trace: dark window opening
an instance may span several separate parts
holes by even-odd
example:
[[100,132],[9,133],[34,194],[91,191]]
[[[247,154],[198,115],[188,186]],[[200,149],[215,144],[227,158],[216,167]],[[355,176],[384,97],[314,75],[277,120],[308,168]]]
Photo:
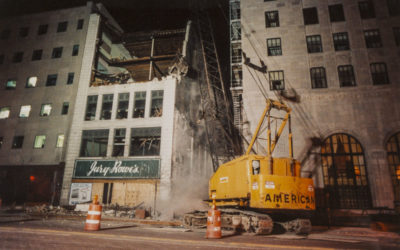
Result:
[[267,44],[268,56],[275,56],[282,55],[281,40],[280,38],[270,38],[272,39],[267,39]]
[[265,17],[266,27],[278,27],[280,26],[279,21],[279,15],[278,11],[268,11],[266,12],[265,13]]
[[382,43],[380,35],[379,30],[375,29],[376,30],[368,30],[364,31],[364,35],[367,49],[368,48],[378,48],[382,47]]
[[59,22],[57,28],[57,32],[65,32],[67,29],[68,22],[66,21],[62,22]]
[[7,29],[3,30],[0,34],[0,39],[4,40],[9,38],[10,34],[11,34],[11,30],[10,29]]
[[333,39],[335,51],[339,51],[348,50],[350,49],[349,43],[348,34],[347,32],[343,32],[341,33],[334,33],[333,35]]
[[1,54],[0,57],[0,65],[4,63],[5,56],[3,55],[5,54]]
[[54,48],[52,52],[52,58],[61,58],[63,49],[63,47],[56,47],[58,48]]
[[46,86],[55,86],[57,81],[57,74],[52,74],[47,76]]
[[308,36],[306,37],[307,47],[308,53],[318,53],[323,51],[322,46],[321,36],[319,35],[311,35],[313,36]]
[[387,70],[386,65],[385,63],[371,63],[370,66],[373,83],[375,85],[380,85],[389,84],[389,79]]
[[79,52],[79,44],[75,45],[74,44],[72,52],[72,56],[77,56]]
[[129,98],[129,93],[120,93],[118,96],[118,103],[116,119],[126,119],[128,116]]
[[143,118],[145,114],[146,93],[147,92],[137,92],[136,91],[135,96],[133,111],[133,118]]
[[61,115],[67,115],[69,110],[69,102],[64,102],[62,108]]
[[105,157],[107,153],[107,149],[108,139],[109,130],[107,129],[103,129],[105,130],[84,130],[82,133],[82,137],[80,153],[80,157]]
[[13,63],[17,63],[22,62],[23,58],[23,54],[25,53],[22,52],[18,52],[14,53],[12,60]]
[[393,30],[394,37],[395,39],[396,46],[400,46],[400,28],[398,27],[394,27]]
[[43,50],[39,49],[41,50],[34,50],[32,56],[32,61],[41,60],[42,56],[42,54]]
[[74,72],[70,72],[69,74],[68,72],[67,84],[70,85],[68,84],[73,84],[74,78]]
[[114,132],[114,139],[112,156],[115,157],[120,156],[124,156],[125,140],[126,133],[126,129],[115,129]]
[[335,4],[337,5],[332,5],[328,6],[329,10],[330,20],[332,22],[336,22],[345,21],[345,18],[342,4]]
[[311,68],[310,71],[312,86],[313,90],[315,88],[327,88],[326,74],[325,69],[324,67],[314,67],[316,68]]
[[44,25],[39,25],[38,30],[38,35],[42,35],[47,33],[48,27],[48,25],[46,24],[42,24]]
[[353,67],[352,65],[341,65],[343,66],[338,66],[338,73],[339,77],[340,87],[345,87],[356,86],[355,78],[354,74]]
[[95,119],[97,104],[98,96],[96,95],[92,95],[94,96],[88,96],[87,99],[87,103],[85,115],[85,121],[90,121]]
[[22,148],[24,139],[24,136],[14,136],[12,146],[13,150],[14,149]]
[[400,14],[400,1],[398,0],[387,0],[387,4],[390,16],[399,16]]
[[20,28],[19,32],[19,36],[22,37],[27,37],[29,33],[29,28],[27,27],[23,27],[21,28]]
[[103,120],[110,120],[111,118],[112,111],[113,99],[113,94],[105,94],[107,95],[103,95],[102,106],[100,119]]
[[131,156],[156,156],[160,155],[161,127],[155,127],[153,128],[132,128],[131,131],[130,155]]
[[361,19],[366,19],[375,18],[375,12],[373,2],[370,0],[366,0],[368,1],[361,1],[357,4],[359,4],[359,8],[360,14]]
[[283,90],[285,89],[284,82],[284,75],[283,71],[270,71],[269,74],[269,76],[270,90]]
[[111,204],[112,199],[113,187],[113,183],[104,183],[103,192],[102,203],[105,204]]
[[84,20],[85,19],[79,19],[77,25],[77,30],[81,30],[83,28]]
[[315,7],[311,7],[313,8],[307,8],[303,9],[303,13],[304,23],[306,25],[318,24],[319,23],[318,16],[317,8]]

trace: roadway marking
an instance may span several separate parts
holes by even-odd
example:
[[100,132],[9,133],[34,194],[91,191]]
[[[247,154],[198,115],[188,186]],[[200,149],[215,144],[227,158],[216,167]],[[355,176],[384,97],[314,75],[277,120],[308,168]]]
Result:
[[148,241],[154,242],[155,241],[161,241],[165,243],[185,244],[206,245],[213,245],[219,247],[225,247],[230,248],[232,247],[249,248],[249,247],[258,248],[293,249],[325,250],[334,248],[319,247],[286,245],[285,246],[273,244],[251,243],[228,242],[220,241],[207,241],[206,239],[202,241],[198,240],[176,239],[165,238],[157,237],[141,236],[123,235],[115,235],[96,232],[75,232],[58,230],[48,229],[25,228],[9,227],[0,227],[0,231],[12,233],[31,233],[35,234],[39,233],[48,234],[57,234],[65,236],[89,236],[99,238],[104,238],[106,237],[110,239],[120,240],[122,238],[127,240]]

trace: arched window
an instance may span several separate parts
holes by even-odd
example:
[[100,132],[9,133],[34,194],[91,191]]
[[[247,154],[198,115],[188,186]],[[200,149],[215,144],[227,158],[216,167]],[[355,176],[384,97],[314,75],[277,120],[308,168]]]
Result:
[[386,146],[387,150],[388,162],[392,179],[394,190],[395,199],[395,203],[399,204],[400,202],[400,132],[398,132],[398,133],[392,136],[388,141]]
[[372,203],[369,187],[363,150],[361,144],[352,136],[345,134],[333,134],[325,140],[321,148],[322,167],[323,171],[325,190],[329,195],[329,203],[331,208],[353,208],[357,209],[364,208],[370,208]]

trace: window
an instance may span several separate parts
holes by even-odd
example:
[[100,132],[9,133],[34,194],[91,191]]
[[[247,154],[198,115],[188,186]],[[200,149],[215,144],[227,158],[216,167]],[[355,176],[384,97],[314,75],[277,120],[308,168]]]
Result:
[[339,51],[348,50],[350,49],[349,44],[348,34],[347,32],[343,32],[341,33],[334,33],[333,35],[333,39],[335,51]]
[[135,97],[133,111],[133,118],[143,118],[145,114],[146,95],[146,92],[136,92],[135,95]]
[[343,66],[338,66],[338,73],[339,77],[340,87],[343,87],[356,86],[355,78],[354,74],[353,67],[352,65],[341,65]]
[[308,53],[315,53],[322,52],[322,45],[321,36],[319,35],[311,35],[313,36],[308,36],[306,37],[307,47]]
[[3,144],[3,137],[0,137],[0,150]]
[[398,27],[394,27],[393,29],[394,39],[395,37],[395,42],[397,46],[400,46],[400,28]]
[[265,17],[266,27],[279,27],[279,16],[278,11],[268,11],[266,12],[265,13]]
[[129,98],[129,93],[120,93],[118,96],[118,105],[117,110],[116,119],[126,119],[128,116]]
[[285,89],[284,82],[284,75],[283,71],[270,71],[269,74],[269,76],[270,90],[283,90]]
[[241,63],[242,59],[242,54],[241,43],[231,43],[231,62],[234,63]]
[[9,117],[10,113],[10,107],[1,107],[0,110],[0,119],[5,119]]
[[400,132],[399,132],[394,135],[390,137],[386,145],[387,153],[387,158],[393,185],[395,198],[394,199],[395,203],[400,201],[400,147]]
[[267,44],[268,56],[275,56],[282,55],[281,43],[281,39],[279,38],[270,38],[272,39],[267,39]]
[[68,72],[67,84],[70,85],[68,84],[73,84],[74,78],[74,72],[70,72],[69,74]]
[[359,8],[360,14],[361,19],[366,19],[375,18],[375,12],[373,3],[371,0],[367,0],[365,1],[361,1],[357,4],[359,4]]
[[77,30],[81,30],[83,28],[84,20],[85,19],[79,19],[77,25]]
[[4,40],[9,38],[10,34],[11,34],[11,30],[10,29],[7,29],[3,30],[0,34],[0,39]]
[[56,47],[58,48],[54,48],[52,52],[52,58],[61,58],[63,49],[63,47]]
[[370,66],[373,83],[374,85],[378,85],[389,84],[389,80],[387,71],[386,64],[384,63],[371,63]]
[[368,30],[364,31],[364,35],[366,43],[366,47],[369,48],[378,48],[382,47],[382,44],[380,36],[379,30],[375,29],[376,30]]
[[328,6],[329,10],[330,20],[332,22],[336,22],[345,21],[345,18],[342,4],[335,4],[337,5],[332,5]]
[[321,147],[321,157],[322,171],[324,180],[325,192],[329,194],[329,202],[331,208],[353,209],[370,208],[372,204],[371,197],[369,189],[366,163],[362,146],[355,138],[349,135],[340,133],[341,134],[334,134],[324,140]]
[[100,119],[103,120],[107,120],[111,119],[112,108],[113,100],[113,94],[105,94],[107,95],[103,95],[102,106],[101,114]]
[[5,56],[3,55],[5,54],[1,54],[0,57],[0,65],[4,63]]
[[16,87],[17,81],[14,79],[9,79],[8,81],[7,79],[6,85],[6,89],[11,90],[11,89],[15,89]]
[[125,139],[126,129],[115,129],[114,132],[114,139],[112,156],[116,157],[117,156],[122,156],[124,155]]
[[310,69],[311,81],[313,90],[315,88],[327,88],[327,84],[326,77],[325,68],[323,67],[315,67]]
[[77,44],[73,46],[72,55],[73,56],[77,56],[79,52],[79,44]]
[[42,104],[40,114],[40,116],[49,116],[51,112],[52,109],[52,105],[50,104]]
[[35,138],[34,144],[34,148],[44,148],[45,144],[46,136],[44,135],[37,135]]
[[56,147],[57,148],[62,148],[64,144],[65,135],[64,134],[60,134],[57,136]]
[[387,0],[387,4],[390,16],[399,16],[400,14],[400,1],[396,0]]
[[158,90],[156,91],[152,91],[151,94],[152,97],[151,102],[151,110],[150,117],[160,117],[162,116],[163,108],[163,90]]
[[46,24],[41,24],[43,25],[39,25],[38,30],[38,35],[42,35],[47,33],[48,27],[48,25]]
[[46,86],[55,86],[57,81],[57,74],[52,74],[47,76]]
[[37,82],[38,78],[35,76],[31,76],[33,77],[28,77],[26,83],[26,88],[32,88],[36,87]]
[[68,22],[66,21],[62,22],[59,22],[57,28],[57,32],[65,32],[67,29]]
[[98,96],[96,95],[92,95],[94,96],[88,96],[87,101],[86,111],[85,116],[85,121],[95,120],[93,119],[95,119]]
[[317,8],[315,7],[311,7],[313,8],[307,8],[303,9],[303,13],[304,23],[306,25],[318,24],[319,23],[318,16]]
[[238,87],[242,86],[242,66],[240,65],[235,65],[233,66],[232,67],[232,72],[231,77],[232,87]]
[[161,127],[154,127],[152,128],[132,128],[131,131],[130,154],[130,156],[155,156],[160,155]]
[[25,118],[29,117],[31,109],[31,105],[25,105],[21,106],[21,107],[19,115],[20,118]]
[[24,139],[24,136],[14,136],[12,146],[13,150],[14,149],[22,148]]
[[61,115],[67,115],[69,110],[69,102],[63,102],[62,111],[61,110]]
[[42,54],[43,50],[39,49],[41,50],[34,50],[32,56],[32,61],[41,60],[42,56]]
[[109,130],[107,129],[103,129],[105,130],[84,130],[82,134],[82,139],[81,143],[80,156],[83,157],[105,157],[107,153],[107,149]]
[[241,25],[240,21],[233,21],[231,24],[231,41],[234,41],[241,40]]
[[27,37],[29,33],[29,28],[27,27],[23,27],[21,28],[20,28],[19,32],[19,36],[22,37]]
[[15,52],[13,56],[12,61],[13,63],[17,63],[22,62],[23,58],[23,54],[25,53],[21,52]]

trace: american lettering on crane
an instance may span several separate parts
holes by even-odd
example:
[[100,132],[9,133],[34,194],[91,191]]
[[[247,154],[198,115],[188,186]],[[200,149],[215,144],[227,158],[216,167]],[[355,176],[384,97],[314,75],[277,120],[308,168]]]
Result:
[[287,203],[310,204],[314,204],[315,200],[313,196],[304,195],[302,194],[297,194],[281,193],[279,194],[266,194],[265,201],[265,202],[278,203]]

